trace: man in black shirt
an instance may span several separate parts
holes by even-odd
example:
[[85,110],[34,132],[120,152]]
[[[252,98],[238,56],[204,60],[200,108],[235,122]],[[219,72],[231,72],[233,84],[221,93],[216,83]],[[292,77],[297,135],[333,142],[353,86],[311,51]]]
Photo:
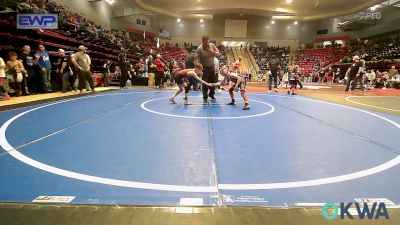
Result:
[[350,89],[349,88],[352,81],[351,91],[354,91],[355,88],[357,83],[356,80],[357,77],[360,76],[360,73],[362,69],[363,64],[360,61],[360,57],[356,55],[353,58],[353,62],[350,68],[346,71],[347,81],[345,90],[346,92]]
[[63,49],[59,49],[58,52],[60,58],[60,62],[58,65],[59,73],[62,79],[62,93],[65,93],[72,90],[69,80],[69,78],[72,74],[72,70],[70,68],[70,57],[65,55],[65,51]]
[[273,91],[272,90],[272,81],[274,84],[274,91],[277,92],[277,76],[279,68],[279,61],[277,60],[275,55],[273,55],[271,61],[269,62],[269,66],[271,73],[270,71],[269,78],[269,92]]
[[23,51],[19,57],[23,64],[27,72],[24,79],[24,87],[25,85],[24,92],[26,94],[35,94],[37,93],[36,82],[37,77],[34,68],[34,60],[33,55],[29,52],[31,52],[30,46],[29,45],[25,45],[24,47],[23,45]]
[[121,53],[118,58],[119,68],[120,66],[121,71],[120,88],[127,88],[126,85],[127,81],[128,65],[126,59],[126,53]]

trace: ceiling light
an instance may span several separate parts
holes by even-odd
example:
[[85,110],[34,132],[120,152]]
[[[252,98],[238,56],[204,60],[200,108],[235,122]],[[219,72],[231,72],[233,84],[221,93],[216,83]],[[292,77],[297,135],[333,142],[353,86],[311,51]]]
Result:
[[181,19],[179,18],[178,17],[177,22],[181,22]]
[[291,4],[292,2],[292,0],[286,0],[287,5],[288,4]]
[[275,24],[275,21],[273,20],[272,19],[271,24]]
[[289,15],[274,15],[273,14],[272,19],[279,19],[292,20],[297,18],[297,17]]
[[200,19],[200,22],[203,23],[205,21],[202,19]]
[[288,26],[285,28],[289,29],[292,27]]
[[298,25],[298,21],[294,21],[294,25]]
[[114,3],[115,0],[106,0],[108,4],[109,2],[110,5]]
[[267,25],[265,28],[268,29],[271,27]]

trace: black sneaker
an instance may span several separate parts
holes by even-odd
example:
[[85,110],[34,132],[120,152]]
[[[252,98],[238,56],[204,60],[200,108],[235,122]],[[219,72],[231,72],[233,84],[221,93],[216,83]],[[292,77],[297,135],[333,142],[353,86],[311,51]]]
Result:
[[228,105],[233,105],[237,104],[233,101],[227,104]]
[[211,101],[216,101],[216,98],[214,96],[209,98],[211,98]]

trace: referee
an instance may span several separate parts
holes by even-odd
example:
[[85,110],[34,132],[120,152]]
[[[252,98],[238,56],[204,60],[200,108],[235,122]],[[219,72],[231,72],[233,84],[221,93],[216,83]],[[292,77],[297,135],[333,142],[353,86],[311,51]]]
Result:
[[[210,43],[209,38],[208,36],[203,36],[202,39],[202,44],[197,48],[196,53],[196,61],[201,63],[203,66],[203,77],[202,79],[208,83],[217,83],[218,81],[218,76],[215,71],[214,64],[214,57],[218,57],[220,54],[218,48],[212,43]],[[205,85],[202,85],[203,99],[203,103],[208,103],[208,96],[213,100],[215,101],[215,86],[209,87]]]

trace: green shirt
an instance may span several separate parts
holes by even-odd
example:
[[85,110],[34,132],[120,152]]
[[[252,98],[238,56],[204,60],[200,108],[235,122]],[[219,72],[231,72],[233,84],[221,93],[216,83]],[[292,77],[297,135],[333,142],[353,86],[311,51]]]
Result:
[[89,71],[90,69],[90,62],[89,58],[87,54],[81,54],[78,52],[73,55],[78,65],[84,69],[85,71]]
[[397,75],[398,73],[399,72],[395,69],[391,69],[388,71],[389,77],[390,78],[391,78]]
[[[206,67],[214,67],[214,56],[210,51],[206,50],[204,50],[202,43],[197,49],[196,53],[199,59],[201,64]],[[218,48],[212,43],[209,43],[209,48],[215,51],[215,52],[219,52]]]

